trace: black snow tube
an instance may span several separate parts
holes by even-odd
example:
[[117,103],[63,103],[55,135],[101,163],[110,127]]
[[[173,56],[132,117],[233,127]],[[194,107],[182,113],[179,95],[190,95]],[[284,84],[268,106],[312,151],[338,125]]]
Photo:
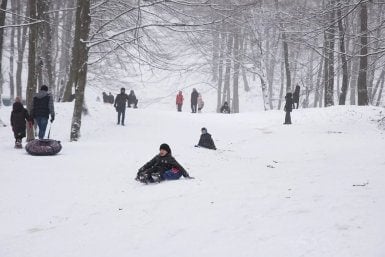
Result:
[[62,148],[60,141],[49,139],[36,139],[27,143],[25,147],[26,150],[29,154],[37,156],[43,156],[54,155],[58,153]]

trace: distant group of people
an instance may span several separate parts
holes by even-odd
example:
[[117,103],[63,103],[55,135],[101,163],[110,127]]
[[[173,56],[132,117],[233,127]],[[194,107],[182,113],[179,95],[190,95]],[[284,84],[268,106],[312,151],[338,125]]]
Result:
[[[202,110],[204,106],[204,102],[201,94],[194,88],[191,94],[191,99],[190,101],[191,105],[191,109],[192,113],[201,113]],[[176,97],[176,101],[177,111],[180,112],[182,111],[183,101],[184,103],[184,98],[182,92],[183,91],[179,91]]]
[[118,114],[118,117],[117,124],[120,125],[124,126],[126,105],[127,105],[127,108],[131,108],[132,105],[134,107],[132,108],[137,108],[138,102],[138,100],[133,89],[128,96],[125,92],[125,88],[121,88],[120,94],[117,95],[115,99],[114,106]]
[[105,103],[115,104],[114,103],[114,99],[115,99],[113,95],[112,95],[110,91],[108,95],[106,92],[103,92],[102,95],[104,104]]
[[[204,106],[204,102],[203,99],[202,94],[198,92],[196,88],[193,88],[193,90],[191,94],[191,101],[190,99],[191,107],[191,112],[194,113],[201,113]],[[179,91],[177,95],[176,96],[176,103],[177,111],[180,112],[182,111],[183,101],[184,103],[184,97],[182,91]],[[220,109],[220,113],[230,113],[230,108],[228,104],[228,102],[224,102]]]
[[51,124],[54,120],[55,116],[53,99],[52,94],[48,93],[48,88],[46,85],[42,85],[39,92],[33,97],[32,106],[30,114],[27,109],[25,109],[21,101],[20,97],[16,97],[12,110],[10,120],[15,139],[15,148],[22,148],[22,138],[26,137],[26,124],[28,123],[30,127],[36,123],[39,130],[38,135],[39,140],[45,138],[46,129],[48,124],[49,116]]
[[292,112],[293,108],[298,109],[299,105],[300,86],[298,85],[297,84],[294,93],[288,92],[285,97],[286,103],[285,101],[284,111],[286,112],[284,125],[285,124],[288,125],[288,124],[292,124],[291,119],[291,115],[290,113]]

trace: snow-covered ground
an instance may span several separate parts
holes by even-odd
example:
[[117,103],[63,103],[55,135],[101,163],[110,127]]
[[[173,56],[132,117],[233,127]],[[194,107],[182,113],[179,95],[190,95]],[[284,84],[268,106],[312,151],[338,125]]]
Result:
[[[57,117],[51,128],[51,136],[62,141],[63,149],[58,156],[44,157],[29,156],[24,150],[13,149],[13,137],[9,126],[0,128],[0,257],[123,257],[127,256],[160,257],[210,257],[214,256],[241,257],[385,257],[385,160],[384,156],[385,136],[383,128],[378,127],[377,120],[384,116],[383,109],[372,107],[337,107],[318,109],[295,110],[292,114],[293,126],[283,126],[284,111],[254,112],[232,115],[224,115],[213,113],[192,114],[187,112],[187,105],[183,113],[169,110],[143,109],[127,109],[125,127],[116,125],[116,114],[111,105],[88,102],[90,115],[83,118],[81,141],[68,142],[73,103],[56,104]],[[165,142],[170,145],[174,156],[196,180],[183,179],[152,185],[143,185],[134,180],[137,170],[158,152],[159,145]],[[213,151],[193,147],[198,141],[201,127],[206,127],[212,135],[219,150]],[[0,108],[0,118],[8,124],[10,108]]]

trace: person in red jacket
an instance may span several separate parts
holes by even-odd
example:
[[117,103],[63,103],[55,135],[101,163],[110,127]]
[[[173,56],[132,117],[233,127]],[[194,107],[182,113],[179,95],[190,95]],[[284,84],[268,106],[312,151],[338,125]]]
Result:
[[180,112],[182,111],[182,107],[184,99],[183,94],[182,96],[182,91],[179,91],[178,95],[177,93],[176,99],[177,111]]

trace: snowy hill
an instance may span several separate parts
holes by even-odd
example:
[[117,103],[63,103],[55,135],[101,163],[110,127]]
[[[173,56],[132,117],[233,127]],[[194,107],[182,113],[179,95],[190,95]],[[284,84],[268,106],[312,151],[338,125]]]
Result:
[[[81,141],[74,143],[68,142],[73,103],[56,104],[57,117],[52,126],[51,135],[62,142],[63,150],[59,155],[51,157],[32,157],[23,150],[13,150],[13,140],[10,127],[0,127],[0,257],[96,257],[119,256],[168,257],[172,256],[205,257],[219,256],[320,257],[330,256],[347,257],[385,257],[384,233],[385,229],[385,161],[384,156],[385,136],[377,121],[384,116],[383,109],[372,107],[337,107],[318,109],[295,110],[292,115],[293,125],[283,126],[284,111],[259,112],[225,115],[212,113],[192,114],[187,112],[163,111],[151,109],[127,109],[125,127],[115,125],[116,113],[112,106],[99,103],[89,103],[90,115],[83,119]],[[174,157],[197,179],[175,181],[145,186],[133,180],[137,170],[158,152],[159,145],[165,142],[171,145]],[[200,127],[206,127],[212,135],[219,150],[213,151],[192,147],[199,140]],[[10,108],[1,108],[0,118],[8,124]]]

